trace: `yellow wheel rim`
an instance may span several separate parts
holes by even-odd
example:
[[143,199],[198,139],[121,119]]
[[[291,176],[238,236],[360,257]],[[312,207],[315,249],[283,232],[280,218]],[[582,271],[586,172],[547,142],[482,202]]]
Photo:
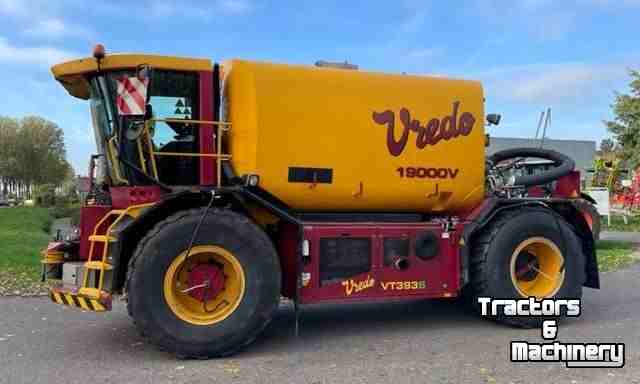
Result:
[[564,257],[558,247],[551,241],[542,237],[532,237],[520,243],[513,253],[510,262],[511,280],[519,294],[523,297],[535,297],[539,299],[553,297],[561,287],[564,281],[565,276],[564,265]]
[[[245,276],[242,266],[234,255],[219,246],[193,246],[187,259],[186,250],[174,259],[165,274],[163,289],[166,302],[173,313],[179,318],[186,322],[196,325],[211,325],[222,321],[232,314],[237,308],[242,300],[245,289]],[[208,265],[214,265],[221,270],[224,277],[224,287],[213,297],[203,296],[202,300],[195,299],[190,292],[196,289],[208,289],[207,287],[201,288],[189,287],[189,273],[193,268],[203,264]]]

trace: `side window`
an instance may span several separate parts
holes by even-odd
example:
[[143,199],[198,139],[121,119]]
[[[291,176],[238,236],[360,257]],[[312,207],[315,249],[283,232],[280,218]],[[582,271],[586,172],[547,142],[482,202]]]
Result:
[[[149,91],[150,95],[149,100],[154,118],[163,119],[197,120],[199,116],[198,108],[199,104],[198,98],[199,94],[197,74],[155,70],[153,76],[153,80]],[[153,140],[157,150],[171,152],[197,152],[196,144],[199,126],[195,124],[170,122],[156,122],[153,131]]]
[[149,100],[152,116],[157,119],[173,119],[179,121],[156,121],[150,130],[156,156],[157,167],[160,180],[169,185],[195,185],[199,183],[199,167],[200,161],[197,157],[181,156],[175,156],[175,154],[186,153],[199,153],[199,124],[184,122],[179,120],[199,120],[200,116],[199,105],[199,79],[197,73],[172,71],[154,70],[149,88]]
[[[152,107],[154,118],[163,119],[192,119],[193,104],[192,99],[188,97],[166,96],[151,96],[149,102]],[[181,127],[177,126],[174,128],[166,122],[156,122],[154,126],[154,142],[160,149],[173,140],[184,141],[195,141],[195,135],[191,126],[185,125]],[[187,129],[181,129],[185,127],[190,127]]]

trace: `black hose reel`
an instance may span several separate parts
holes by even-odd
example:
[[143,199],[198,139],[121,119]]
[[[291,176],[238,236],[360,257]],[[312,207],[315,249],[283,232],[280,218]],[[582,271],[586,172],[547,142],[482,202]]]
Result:
[[556,151],[538,148],[514,148],[497,152],[487,158],[494,165],[502,161],[515,158],[529,157],[549,160],[554,162],[554,167],[542,173],[534,175],[528,175],[518,176],[509,182],[510,185],[524,186],[525,187],[546,184],[567,175],[573,171],[575,166],[575,162],[567,156]]

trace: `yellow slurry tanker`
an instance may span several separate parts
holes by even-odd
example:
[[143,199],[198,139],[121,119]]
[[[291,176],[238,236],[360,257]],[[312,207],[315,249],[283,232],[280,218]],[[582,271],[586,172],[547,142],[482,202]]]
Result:
[[[584,202],[572,160],[556,152],[521,147],[485,157],[485,124],[498,124],[500,115],[485,114],[483,89],[479,82],[441,78],[375,73],[339,68],[294,66],[238,60],[217,64],[209,60],[138,54],[108,54],[98,45],[93,56],[53,66],[52,73],[71,95],[90,102],[98,151],[90,160],[91,191],[83,203],[79,238],[50,244],[43,253],[44,277],[60,281],[49,293],[53,302],[99,312],[111,309],[113,295],[122,295],[138,329],[152,342],[180,356],[202,358],[228,355],[251,343],[270,321],[282,297],[293,299],[297,314],[301,305],[329,302],[455,297],[459,295],[510,298],[580,297],[583,286],[598,288],[599,279],[588,215],[578,207]],[[519,160],[534,157],[551,160],[554,166],[537,175],[517,175]],[[523,326],[538,325],[540,318],[509,319],[498,315],[497,320]],[[544,192],[531,193],[537,185],[546,185]]]

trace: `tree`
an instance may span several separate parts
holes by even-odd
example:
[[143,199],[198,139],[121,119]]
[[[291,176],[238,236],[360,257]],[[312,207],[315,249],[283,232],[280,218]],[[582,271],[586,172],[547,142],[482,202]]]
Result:
[[32,190],[33,186],[46,184],[61,185],[69,174],[70,167],[66,159],[63,130],[54,123],[39,117],[28,117],[18,120],[0,116],[0,182],[3,188],[0,192],[6,195],[9,189],[13,192],[24,193]]
[[0,190],[0,195],[7,195],[10,187],[18,176],[16,168],[16,146],[19,124],[17,120],[0,116],[0,182],[2,185],[2,190]]
[[606,153],[612,152],[615,146],[615,142],[611,139],[607,138],[608,139],[603,139],[600,144],[600,149],[601,153],[605,154]]
[[627,160],[632,169],[640,166],[640,72],[635,70],[630,70],[631,81],[629,85],[631,93],[627,94],[616,93],[614,102],[611,107],[612,107],[615,117],[613,121],[605,121],[607,128],[613,135],[616,141],[620,147],[623,159]]
[[54,123],[39,117],[26,117],[20,121],[21,125],[18,133],[17,150],[17,165],[22,179],[25,183],[38,185],[47,183],[60,185],[67,174],[70,166],[65,159],[66,155],[63,130]]

